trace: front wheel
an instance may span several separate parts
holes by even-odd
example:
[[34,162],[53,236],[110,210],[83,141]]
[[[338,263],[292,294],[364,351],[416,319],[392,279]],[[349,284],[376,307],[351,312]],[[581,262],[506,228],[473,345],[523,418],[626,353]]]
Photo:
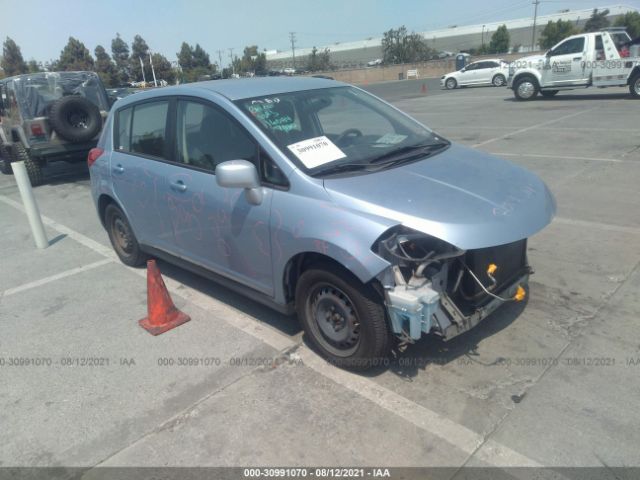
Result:
[[492,84],[496,87],[501,87],[505,85],[506,83],[506,79],[504,75],[500,74],[493,76]]
[[514,82],[513,88],[516,99],[525,101],[534,99],[539,92],[539,88],[537,82],[533,78],[529,77],[525,77],[519,79]]
[[636,99],[640,99],[640,73],[638,74],[637,74],[631,79],[629,87],[630,92],[632,97]]
[[454,78],[450,78],[446,80],[445,85],[446,89],[455,89],[457,86],[457,82]]
[[7,175],[12,174],[11,159],[11,152],[7,146],[3,144],[0,144],[0,172]]
[[296,309],[306,334],[312,343],[328,361],[337,366],[357,370],[363,370],[382,363],[387,358],[391,339],[383,303],[379,296],[371,286],[363,284],[350,273],[330,264],[313,266],[301,275],[296,288]]
[[148,257],[142,251],[135,236],[127,218],[120,208],[113,204],[106,206],[105,215],[105,224],[109,238],[116,253],[122,262],[129,266],[135,267],[143,265]]

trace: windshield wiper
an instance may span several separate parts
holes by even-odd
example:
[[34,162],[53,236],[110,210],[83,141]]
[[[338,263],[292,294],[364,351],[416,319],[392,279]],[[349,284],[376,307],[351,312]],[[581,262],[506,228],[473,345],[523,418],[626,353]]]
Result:
[[450,142],[439,142],[424,144],[409,145],[386,153],[370,160],[371,164],[387,163],[394,164],[400,161],[412,159],[418,156],[421,156],[432,153],[437,150],[447,147],[451,144]]
[[351,163],[342,163],[328,166],[312,173],[314,176],[320,174],[324,175],[327,174],[341,173],[343,172],[363,170],[367,170],[370,165],[368,162],[355,162]]

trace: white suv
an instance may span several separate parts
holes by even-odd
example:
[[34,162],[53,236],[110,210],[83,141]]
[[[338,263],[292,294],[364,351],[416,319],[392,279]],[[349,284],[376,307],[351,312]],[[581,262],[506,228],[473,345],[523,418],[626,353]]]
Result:
[[469,64],[462,69],[445,75],[441,77],[441,86],[450,89],[454,89],[459,86],[472,85],[493,85],[498,87],[506,85],[509,72],[509,68],[508,63],[501,59],[487,59],[475,62]]

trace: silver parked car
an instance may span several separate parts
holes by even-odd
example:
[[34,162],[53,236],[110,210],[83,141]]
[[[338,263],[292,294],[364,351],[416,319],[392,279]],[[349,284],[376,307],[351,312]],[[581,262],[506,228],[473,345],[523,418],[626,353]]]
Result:
[[343,366],[363,369],[385,358],[396,340],[406,344],[430,333],[449,339],[472,328],[502,304],[523,299],[530,269],[526,257],[526,239],[547,225],[555,214],[555,201],[544,183],[535,174],[503,160],[450,142],[383,101],[353,86],[321,78],[270,78],[206,82],[140,93],[116,102],[97,147],[89,155],[92,191],[98,213],[121,260],[128,265],[140,265],[148,254],[161,257],[221,282],[285,313],[297,313],[309,339],[328,360]]

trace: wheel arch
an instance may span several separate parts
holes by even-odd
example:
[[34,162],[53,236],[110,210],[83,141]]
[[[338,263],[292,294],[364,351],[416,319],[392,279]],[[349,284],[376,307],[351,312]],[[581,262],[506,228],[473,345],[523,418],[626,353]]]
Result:
[[295,297],[295,292],[297,283],[303,272],[315,265],[324,264],[331,265],[355,277],[364,284],[371,284],[379,295],[381,299],[384,298],[383,287],[377,279],[375,275],[366,274],[363,279],[362,272],[356,272],[337,259],[324,253],[313,251],[305,251],[294,254],[286,263],[283,271],[282,280],[282,286],[286,302],[294,301]]
[[520,80],[523,78],[528,77],[535,81],[539,89],[541,85],[540,81],[541,79],[538,71],[529,69],[520,71],[515,74],[511,84],[513,87]]
[[113,197],[105,193],[104,193],[99,196],[97,203],[97,207],[99,218],[101,222],[102,226],[106,228],[105,219],[105,215],[106,209],[109,204],[113,204],[120,208],[120,206]]
[[640,76],[640,65],[636,65],[635,67],[630,73],[627,80],[627,85],[631,85],[632,80],[634,80],[639,74]]

